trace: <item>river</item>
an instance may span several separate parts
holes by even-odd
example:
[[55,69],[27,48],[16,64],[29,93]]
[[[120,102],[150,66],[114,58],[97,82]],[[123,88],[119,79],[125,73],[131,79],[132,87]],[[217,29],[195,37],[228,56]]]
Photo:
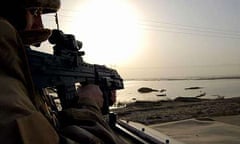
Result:
[[[118,95],[117,99],[117,103],[126,103],[143,100],[144,101],[153,101],[173,99],[180,96],[185,97],[190,97],[203,96],[200,98],[210,98],[212,99],[222,97],[226,98],[235,97],[239,97],[240,95],[240,79],[204,79],[206,80],[198,79],[183,79],[181,80],[125,80],[124,83],[125,88],[122,90],[118,90],[117,95]],[[140,93],[139,94],[138,89],[142,87],[148,87],[154,89],[160,90],[164,89],[166,91],[162,92],[154,92],[144,93]],[[194,89],[190,89],[186,90],[186,88],[192,88]]]

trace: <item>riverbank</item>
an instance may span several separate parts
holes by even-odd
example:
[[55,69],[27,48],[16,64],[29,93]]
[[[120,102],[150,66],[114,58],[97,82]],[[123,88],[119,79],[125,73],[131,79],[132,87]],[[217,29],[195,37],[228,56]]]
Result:
[[133,103],[126,105],[126,107],[118,109],[114,109],[113,112],[117,113],[119,118],[125,120],[133,121],[141,123],[146,125],[157,124],[167,122],[183,120],[192,118],[201,119],[206,119],[209,117],[219,116],[223,116],[240,115],[240,97],[236,97],[234,98],[226,98],[228,99],[220,98],[216,99],[184,98],[179,98],[174,100],[162,101],[153,102],[141,101],[137,101]]

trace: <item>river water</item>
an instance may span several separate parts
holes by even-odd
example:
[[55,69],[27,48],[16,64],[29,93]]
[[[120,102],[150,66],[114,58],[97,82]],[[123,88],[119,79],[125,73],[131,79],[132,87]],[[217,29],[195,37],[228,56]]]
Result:
[[[122,90],[118,90],[117,95],[118,95],[117,100],[117,104],[118,102],[122,103],[126,103],[143,100],[146,101],[155,101],[162,100],[173,99],[180,96],[185,97],[194,97],[199,96],[203,94],[204,95],[200,98],[210,98],[212,99],[222,97],[226,98],[235,97],[239,97],[240,95],[240,79],[223,79],[201,80],[188,80],[184,79],[186,80],[128,80],[124,81],[124,86],[126,87]],[[161,92],[140,93],[139,94],[138,89],[142,87],[147,87],[159,90],[164,89],[167,91]],[[191,87],[202,87],[199,89],[195,89],[187,90],[184,88],[188,88]],[[160,95],[162,96],[157,96]]]

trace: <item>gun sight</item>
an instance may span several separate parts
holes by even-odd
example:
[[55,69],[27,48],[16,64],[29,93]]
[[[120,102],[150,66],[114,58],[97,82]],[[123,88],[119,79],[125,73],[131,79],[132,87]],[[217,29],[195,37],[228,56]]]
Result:
[[75,39],[75,36],[70,34],[64,34],[62,31],[58,30],[52,30],[52,33],[48,40],[51,44],[55,44],[56,45],[58,49],[62,49],[62,50],[66,49],[72,51],[79,51],[82,47],[82,42]]

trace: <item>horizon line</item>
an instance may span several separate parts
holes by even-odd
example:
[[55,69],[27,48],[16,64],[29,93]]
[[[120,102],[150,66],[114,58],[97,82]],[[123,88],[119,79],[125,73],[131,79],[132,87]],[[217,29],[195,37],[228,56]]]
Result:
[[123,79],[127,81],[133,80],[137,80],[152,81],[170,80],[213,80],[228,79],[240,79],[240,76],[190,76],[188,77],[167,77],[163,78],[165,77],[159,78],[129,78]]

